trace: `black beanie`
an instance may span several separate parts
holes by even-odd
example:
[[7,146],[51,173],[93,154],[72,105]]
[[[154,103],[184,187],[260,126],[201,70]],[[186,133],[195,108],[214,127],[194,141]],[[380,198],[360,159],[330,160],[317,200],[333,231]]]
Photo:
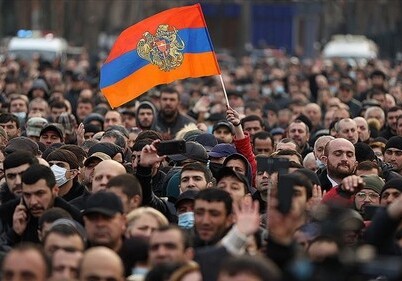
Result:
[[390,188],[394,188],[402,192],[402,177],[397,177],[399,178],[394,178],[386,182],[381,191],[381,195],[385,190]]
[[402,136],[394,136],[390,138],[386,144],[385,149],[386,151],[389,148],[393,148],[397,149],[402,150]]
[[358,142],[354,145],[355,147],[355,149],[356,161],[360,163],[360,162],[367,161],[372,161],[376,159],[376,158],[375,154],[373,150],[368,144],[362,142]]

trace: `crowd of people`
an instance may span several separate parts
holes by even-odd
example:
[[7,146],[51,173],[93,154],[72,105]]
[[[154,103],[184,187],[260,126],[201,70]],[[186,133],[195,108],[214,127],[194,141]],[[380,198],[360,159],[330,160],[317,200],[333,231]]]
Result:
[[[359,65],[345,60],[301,60],[295,57],[262,57],[242,56],[233,64],[221,63],[223,85],[218,77],[187,79],[157,87],[119,108],[111,108],[99,90],[97,80],[99,64],[91,64],[83,54],[79,59],[71,59],[63,66],[55,62],[45,62],[37,58],[29,62],[9,59],[0,62],[0,248],[2,280],[76,280],[85,281],[158,280],[180,281],[273,280],[402,280],[402,212],[402,115],[402,63],[375,59]],[[157,150],[168,143],[172,146],[162,154]]]

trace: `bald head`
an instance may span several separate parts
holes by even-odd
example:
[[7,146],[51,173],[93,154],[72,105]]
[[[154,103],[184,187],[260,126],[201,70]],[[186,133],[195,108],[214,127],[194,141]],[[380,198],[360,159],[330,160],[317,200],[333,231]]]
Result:
[[79,278],[80,281],[98,280],[113,280],[120,281],[124,280],[124,267],[122,262],[119,256],[115,252],[108,248],[104,247],[93,247],[86,251],[82,259],[80,267]]
[[96,192],[100,190],[106,189],[106,184],[108,183],[109,179],[118,175],[126,174],[126,170],[124,166],[118,162],[114,160],[108,160],[110,159],[102,161],[94,168],[94,172],[92,186],[92,192]]

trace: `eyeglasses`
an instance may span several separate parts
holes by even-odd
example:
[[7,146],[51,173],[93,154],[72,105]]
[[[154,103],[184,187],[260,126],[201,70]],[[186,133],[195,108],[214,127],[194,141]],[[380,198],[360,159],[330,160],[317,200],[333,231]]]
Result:
[[379,198],[381,196],[376,193],[372,192],[368,193],[364,192],[359,192],[356,194],[356,198],[360,200],[365,200],[368,196],[369,200],[373,201]]

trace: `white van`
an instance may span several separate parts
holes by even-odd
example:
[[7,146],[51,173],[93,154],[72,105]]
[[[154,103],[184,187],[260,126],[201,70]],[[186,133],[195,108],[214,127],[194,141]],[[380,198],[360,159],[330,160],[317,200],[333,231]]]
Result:
[[361,35],[334,35],[331,39],[325,46],[322,52],[323,58],[333,58],[356,59],[373,59],[377,58],[378,54],[378,48],[376,44],[371,40]]
[[8,56],[30,61],[34,55],[39,55],[43,60],[51,62],[58,58],[63,62],[66,60],[67,56],[68,45],[66,40],[58,37],[54,37],[53,34],[47,34],[43,36],[38,36],[37,33],[29,32],[24,33],[25,36],[19,36],[11,38],[8,45],[7,50]]

